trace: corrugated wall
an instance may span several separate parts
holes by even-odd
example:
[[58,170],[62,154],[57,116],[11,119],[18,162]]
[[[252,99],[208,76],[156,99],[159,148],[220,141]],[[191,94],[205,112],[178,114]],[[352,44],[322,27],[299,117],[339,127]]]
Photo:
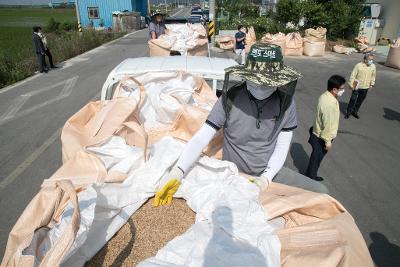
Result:
[[98,7],[99,11],[99,19],[91,19],[95,27],[98,27],[102,19],[105,27],[112,27],[112,12],[117,11],[122,11],[126,10],[131,11],[136,8],[131,5],[136,1],[128,0],[79,0],[79,10],[81,21],[82,27],[87,27],[89,23],[88,7]]

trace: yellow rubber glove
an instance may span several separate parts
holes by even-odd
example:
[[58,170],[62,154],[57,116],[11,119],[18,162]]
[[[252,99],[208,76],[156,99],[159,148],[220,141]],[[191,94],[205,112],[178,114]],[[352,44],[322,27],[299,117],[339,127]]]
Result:
[[183,171],[177,167],[175,167],[177,166],[173,167],[169,174],[170,179],[168,181],[164,186],[162,186],[160,190],[156,192],[155,196],[154,205],[156,208],[160,205],[171,204],[174,195],[177,191],[181,183],[181,181],[183,177]]
[[248,178],[249,181],[255,184],[259,187],[260,191],[264,191],[268,186],[269,185],[269,181],[267,177],[262,175],[261,176],[249,177]]

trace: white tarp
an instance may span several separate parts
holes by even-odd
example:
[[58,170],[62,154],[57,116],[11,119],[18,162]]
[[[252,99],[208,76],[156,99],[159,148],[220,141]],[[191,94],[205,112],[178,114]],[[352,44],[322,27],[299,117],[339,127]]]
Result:
[[[267,217],[258,200],[259,189],[239,174],[235,164],[203,156],[188,174],[176,196],[186,198],[188,206],[196,212],[196,223],[182,236],[177,237],[160,250],[156,256],[141,263],[140,267],[155,266],[280,266],[280,243],[274,231],[283,225],[278,222],[267,222]],[[94,184],[78,195],[81,212],[81,225],[74,244],[62,266],[81,266],[95,254],[120,228],[139,207],[149,198],[153,196],[158,186],[168,179],[167,174],[169,169],[179,157],[184,144],[170,137],[164,138],[152,146],[150,159],[143,164],[143,150],[128,146],[121,137],[113,137],[106,144],[89,149],[103,160],[108,170],[127,172],[129,176],[123,183]],[[65,228],[72,215],[73,206],[68,206],[63,214],[61,222],[49,231],[50,240],[56,240]]]
[[[212,106],[208,106],[201,102],[197,102],[193,97],[193,93],[195,89],[199,84],[199,80],[197,77],[185,72],[165,71],[164,72],[146,73],[135,76],[135,79],[139,81],[144,87],[147,95],[139,114],[141,122],[143,122],[146,129],[154,129],[170,125],[175,119],[177,113],[183,104],[187,104],[201,107],[207,110],[211,110]],[[132,91],[124,90],[121,96],[133,98],[137,101],[139,100],[139,93],[138,86],[133,82],[128,80],[127,86],[131,87]]]
[[188,50],[190,50],[196,47],[198,39],[201,37],[200,33],[204,31],[205,34],[205,29],[201,26],[197,26],[190,24],[168,24],[166,26],[168,30],[167,34],[161,35],[158,39],[162,39],[167,42],[171,46],[171,50],[178,51],[183,55],[186,55]]

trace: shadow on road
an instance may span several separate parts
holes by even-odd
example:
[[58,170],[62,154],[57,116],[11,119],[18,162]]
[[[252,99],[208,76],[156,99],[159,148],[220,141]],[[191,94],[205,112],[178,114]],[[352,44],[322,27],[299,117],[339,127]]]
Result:
[[396,120],[400,122],[400,113],[396,111],[389,108],[385,108],[384,106],[383,111],[384,109],[384,113],[383,117],[388,120]]
[[293,143],[290,150],[291,158],[292,156],[294,166],[296,167],[299,172],[299,173],[304,174],[307,168],[309,160],[309,156],[308,155],[303,147],[303,145],[299,143]]
[[400,247],[392,243],[388,240],[386,236],[378,232],[373,232],[369,234],[373,243],[369,247],[370,254],[377,267],[389,267],[400,266]]

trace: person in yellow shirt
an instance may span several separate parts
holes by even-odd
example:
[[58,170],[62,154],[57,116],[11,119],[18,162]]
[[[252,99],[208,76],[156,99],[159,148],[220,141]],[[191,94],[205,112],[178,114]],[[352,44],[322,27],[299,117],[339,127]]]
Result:
[[354,116],[355,118],[359,119],[358,111],[366,97],[369,89],[373,88],[375,84],[376,74],[376,67],[373,62],[374,58],[373,54],[364,54],[363,62],[357,63],[352,72],[349,80],[349,84],[353,91],[348,105],[346,114],[344,119],[348,119],[350,115]]
[[312,151],[306,173],[306,176],[317,181],[322,181],[323,179],[317,176],[318,169],[324,157],[332,146],[332,140],[336,137],[338,129],[340,112],[337,97],[343,96],[346,81],[344,77],[338,75],[334,75],[329,78],[327,91],[319,97],[317,109],[314,123],[310,130],[310,137],[308,141],[312,147]]

